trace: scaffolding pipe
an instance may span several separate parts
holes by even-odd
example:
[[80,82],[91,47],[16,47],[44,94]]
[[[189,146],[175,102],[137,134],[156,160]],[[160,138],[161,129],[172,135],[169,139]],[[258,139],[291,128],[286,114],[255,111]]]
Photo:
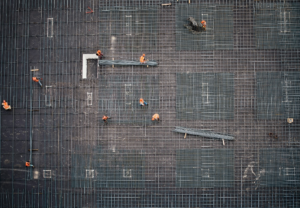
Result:
[[175,127],[175,130],[172,130],[175,132],[194,135],[210,138],[217,139],[235,140],[234,139],[234,137],[229,135],[224,135],[212,132],[202,130],[198,129],[192,129],[181,127]]
[[138,61],[134,61],[118,60],[99,60],[98,63],[99,66],[104,65],[121,65],[130,66],[134,65],[139,66],[156,66],[158,65],[157,62],[153,61],[148,61],[144,63],[142,63]]

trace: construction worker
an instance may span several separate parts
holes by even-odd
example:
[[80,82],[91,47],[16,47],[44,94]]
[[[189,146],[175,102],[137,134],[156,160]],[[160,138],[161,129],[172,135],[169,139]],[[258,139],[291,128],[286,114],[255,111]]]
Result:
[[145,63],[149,60],[145,60],[145,54],[143,54],[140,58],[140,63],[144,64]]
[[42,84],[40,80],[41,80],[41,78],[33,77],[32,76],[32,80],[35,82],[39,83],[39,84],[42,88]]
[[144,100],[143,98],[140,98],[139,102],[140,100],[140,106],[145,106],[146,105],[147,106],[148,105]]
[[206,21],[204,20],[201,21],[202,27],[202,31],[206,31]]
[[98,59],[102,59],[103,56],[104,58],[104,54],[100,51],[102,50],[98,50],[96,54],[98,57]]
[[26,167],[30,167],[34,168],[34,167],[31,163],[30,165],[30,160],[28,161],[26,161],[25,164]]
[[154,114],[152,117],[152,121],[156,121],[154,120],[159,121],[159,114]]
[[8,104],[4,99],[2,103],[4,109],[7,110],[11,110],[11,106],[9,105]]
[[102,117],[102,119],[107,125],[107,120],[112,118],[110,117],[109,117],[105,115]]

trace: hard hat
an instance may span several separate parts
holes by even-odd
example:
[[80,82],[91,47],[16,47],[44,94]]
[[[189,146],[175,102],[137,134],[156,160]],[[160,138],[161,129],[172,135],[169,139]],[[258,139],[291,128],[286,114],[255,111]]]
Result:
[[145,56],[145,54],[142,55]]

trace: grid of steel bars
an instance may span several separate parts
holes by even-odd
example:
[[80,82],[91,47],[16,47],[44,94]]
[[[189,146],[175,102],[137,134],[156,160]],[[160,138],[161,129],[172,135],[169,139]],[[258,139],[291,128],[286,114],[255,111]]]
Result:
[[[299,185],[297,176],[299,172],[299,122],[291,109],[299,109],[299,85],[297,80],[293,82],[293,89],[287,93],[293,100],[292,106],[285,103],[285,114],[295,117],[292,123],[287,122],[287,116],[258,119],[260,92],[266,90],[258,85],[258,73],[296,73],[299,68],[299,28],[293,21],[299,18],[299,7],[296,1],[226,1],[174,0],[170,1],[142,0],[123,1],[117,0],[106,1],[86,0],[43,0],[13,1],[3,0],[1,4],[1,24],[0,39],[1,99],[7,100],[14,110],[9,112],[1,109],[0,207],[213,207],[299,207]],[[216,119],[179,120],[176,113],[177,87],[176,74],[204,74],[209,73],[233,73],[232,82],[234,86],[234,114],[232,120]],[[177,43],[176,7],[198,7],[203,4],[232,10],[233,33],[228,42],[231,48],[210,48],[206,50],[178,50]],[[199,151],[211,149],[234,150],[234,164],[226,168],[234,179],[229,187],[216,186],[207,188],[176,186],[178,150]],[[101,120],[104,112],[100,112],[100,96],[105,86],[100,81],[116,75],[124,78],[118,87],[110,86],[111,91],[126,95],[125,85],[136,76],[141,77],[136,83],[143,83],[143,77],[155,77],[158,82],[152,87],[156,94],[149,102],[149,108],[138,109],[138,93],[146,88],[138,86],[136,100],[137,110],[145,111],[144,121],[135,123],[118,119],[106,125]],[[93,54],[99,49],[103,50],[107,59],[138,60],[142,53],[160,64],[157,68],[126,66],[102,67],[94,68],[90,65],[87,80],[81,80],[81,54]],[[189,135],[185,137],[172,131],[176,125],[233,135],[236,141],[225,142]],[[117,8],[118,14],[124,14],[119,10],[149,12],[142,19],[146,25],[144,30],[138,28],[138,14],[133,21],[106,16],[110,8]],[[278,15],[278,28],[275,23],[271,27],[281,31],[269,38],[268,33],[261,33],[269,27],[259,25],[266,19],[259,15],[264,15],[264,9],[272,13],[275,4]],[[101,39],[107,19],[114,28],[122,24],[126,33]],[[219,155],[213,153],[207,161],[214,163],[204,167],[217,167]],[[126,36],[137,33],[137,37],[145,37],[146,47],[140,42]],[[32,81],[32,76],[42,76],[43,88]],[[76,176],[79,171],[85,183],[72,185]],[[272,156],[282,161],[289,160],[287,164],[269,162],[267,158]],[[153,113],[160,113],[161,121],[157,123],[150,121]],[[101,178],[101,170],[112,177],[111,185],[105,186],[110,177]],[[134,185],[135,175],[141,175],[142,185]],[[284,89],[273,89],[275,95],[284,96]],[[30,159],[35,168],[26,168],[24,162]],[[292,23],[287,26],[287,12],[292,13]],[[289,11],[279,12],[278,5]],[[203,157],[197,156],[194,161],[202,161]],[[273,179],[282,174],[278,183]],[[283,82],[274,77],[271,82]],[[271,100],[267,100],[265,106],[271,105]],[[102,153],[105,157],[92,157]],[[200,166],[187,166],[191,170]],[[115,38],[123,44],[115,44]],[[226,177],[220,183],[227,184]],[[162,7],[163,2],[172,4]],[[134,23],[138,29],[133,34],[134,27]],[[192,158],[188,164],[195,164]],[[151,33],[143,35],[140,31]],[[196,174],[192,177],[202,177]],[[280,45],[275,44],[281,40]]]

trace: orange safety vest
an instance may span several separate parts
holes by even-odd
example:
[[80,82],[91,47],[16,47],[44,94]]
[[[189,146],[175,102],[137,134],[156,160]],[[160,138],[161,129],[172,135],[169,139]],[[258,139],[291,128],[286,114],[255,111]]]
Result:
[[144,101],[141,97],[140,100],[140,104],[144,105]]
[[99,56],[101,56],[101,51],[99,49],[97,52],[98,57]]
[[145,63],[145,57],[143,56],[140,57],[140,62],[143,63]]
[[25,165],[27,167],[31,166],[30,165],[30,162],[26,162]]
[[36,77],[32,77],[32,79],[34,82],[38,82],[39,81]]
[[206,27],[206,21],[202,20],[201,22],[202,26],[202,29],[203,27],[205,31]]
[[154,114],[152,118],[152,121],[160,119],[159,118],[159,114]]
[[104,121],[105,121],[109,118],[108,117],[104,115],[102,119]]
[[4,109],[6,110],[11,109],[7,102],[6,101],[2,103]]

